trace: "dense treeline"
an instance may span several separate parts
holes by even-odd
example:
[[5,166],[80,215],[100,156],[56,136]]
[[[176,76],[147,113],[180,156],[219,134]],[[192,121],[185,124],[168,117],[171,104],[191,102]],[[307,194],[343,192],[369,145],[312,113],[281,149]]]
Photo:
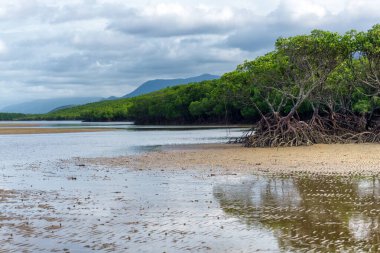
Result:
[[[248,106],[246,106],[238,100],[233,99],[231,87],[236,85],[236,87],[247,80],[232,80],[228,73],[220,79],[166,88],[162,90],[132,98],[97,102],[71,108],[64,109],[41,115],[35,115],[27,117],[27,119],[33,119],[62,120],[75,119],[89,121],[107,121],[130,120],[140,124],[178,124],[211,123],[228,123],[251,122],[257,120],[258,114]],[[227,80],[233,84],[226,85]]]
[[73,120],[96,121],[118,121],[127,120],[130,118],[128,114],[128,109],[131,105],[132,101],[129,99],[121,99],[117,100],[106,100],[73,107],[54,111],[46,114],[40,115],[34,115],[26,119],[47,120]]
[[26,116],[25,114],[17,113],[0,113],[0,120],[3,121],[12,120],[16,120],[24,118]]
[[233,99],[226,92],[225,88],[224,77],[218,80],[206,81],[196,84],[192,84],[170,88],[154,93],[135,98],[129,110],[130,117],[140,123],[157,123],[161,124],[170,123],[221,123],[228,122],[232,123],[243,122],[251,122],[255,114],[249,114],[243,110],[247,110],[240,102]]
[[[242,139],[247,146],[281,146],[306,145],[317,143],[380,142],[380,125],[375,116],[380,104],[379,96],[380,92],[380,25],[376,25],[367,32],[361,32],[351,31],[343,35],[326,31],[314,30],[311,34],[278,39],[274,51],[251,62],[244,63],[238,70],[249,75],[254,89],[254,97],[249,99],[251,103],[261,115],[261,119],[252,132]],[[260,105],[257,101],[263,101],[265,106]]]
[[133,120],[139,123],[153,123],[157,124],[176,123],[214,123],[223,122],[234,123],[243,122],[256,123],[254,128],[255,134],[249,133],[241,140],[248,146],[281,146],[306,145],[315,143],[348,142],[367,142],[380,140],[380,128],[377,114],[380,106],[380,25],[376,25],[366,32],[350,31],[343,35],[326,31],[316,30],[307,35],[303,35],[286,38],[280,38],[276,41],[275,50],[252,61],[248,61],[238,66],[236,70],[223,75],[220,79],[170,88],[133,98],[95,103],[59,111],[38,117],[48,119],[82,119],[90,121],[111,120]]

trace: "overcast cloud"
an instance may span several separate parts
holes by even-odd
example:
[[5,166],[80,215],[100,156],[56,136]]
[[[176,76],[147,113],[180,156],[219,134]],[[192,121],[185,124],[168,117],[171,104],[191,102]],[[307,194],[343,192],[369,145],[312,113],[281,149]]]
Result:
[[134,1],[118,0],[0,0],[0,107],[39,98],[82,96],[99,96],[124,95],[146,80],[160,78],[188,77],[205,73],[218,74],[233,70],[237,65],[247,59],[252,59],[272,49],[277,37],[306,33],[315,28],[343,32],[351,29],[366,30],[380,21],[380,6],[377,0],[323,0],[319,1],[303,0],[236,0],[232,1],[222,0],[195,1],[191,0]]

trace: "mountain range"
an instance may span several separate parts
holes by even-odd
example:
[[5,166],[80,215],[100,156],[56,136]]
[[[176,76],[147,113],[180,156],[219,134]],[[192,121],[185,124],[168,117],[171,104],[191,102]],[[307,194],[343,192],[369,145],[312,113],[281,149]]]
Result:
[[209,80],[217,79],[220,77],[219,76],[208,74],[204,74],[199,76],[186,78],[172,79],[157,79],[148,81],[142,84],[136,89],[130,93],[126,95],[123,96],[123,98],[128,98],[137,96],[155,91],[165,88],[173,86],[204,81]]
[[159,90],[164,88],[178,85],[182,85],[190,83],[199,82],[207,80],[211,80],[219,78],[219,76],[207,74],[202,75],[193,77],[186,78],[172,79],[158,79],[152,80],[145,82],[132,92],[125,95],[121,97],[117,97],[113,96],[108,98],[96,97],[79,97],[59,98],[43,99],[35,100],[18,104],[11,105],[0,109],[0,112],[14,113],[37,114],[47,113],[51,111],[89,103],[96,102],[103,100],[113,100],[121,98],[129,98],[137,96]]
[[1,112],[12,113],[37,114],[46,113],[55,109],[59,107],[66,106],[71,106],[78,105],[95,102],[99,101],[104,98],[98,97],[70,97],[68,98],[63,98],[41,99],[35,100],[18,104],[11,105],[5,107],[0,110]]

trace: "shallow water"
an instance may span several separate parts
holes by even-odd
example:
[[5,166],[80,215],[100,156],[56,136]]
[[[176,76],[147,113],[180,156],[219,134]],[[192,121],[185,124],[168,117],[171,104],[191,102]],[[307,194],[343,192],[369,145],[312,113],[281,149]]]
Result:
[[44,252],[69,250],[73,252],[90,252],[94,250],[104,252],[176,252],[191,251],[229,252],[239,249],[277,249],[275,240],[270,232],[257,228],[249,228],[237,219],[231,218],[224,213],[213,193],[216,182],[212,176],[195,172],[130,171],[126,169],[116,169],[108,170],[86,167],[75,167],[57,164],[60,168],[50,169],[55,165],[20,168],[17,173],[17,182],[4,171],[0,188],[13,189],[6,198],[2,200],[0,247],[5,252],[18,252],[25,249],[30,252]]
[[0,155],[1,161],[0,165],[38,162],[59,159],[65,159],[73,157],[92,157],[105,156],[109,157],[134,154],[160,148],[163,145],[174,145],[204,143],[221,143],[226,142],[231,138],[240,136],[244,129],[240,128],[206,128],[202,126],[136,126],[128,122],[96,123],[84,123],[77,121],[64,121],[60,122],[42,121],[32,121],[28,122],[17,122],[17,124],[23,124],[38,125],[37,128],[41,127],[46,128],[65,128],[69,127],[76,128],[101,127],[106,128],[117,128],[117,131],[94,132],[52,134],[6,135],[0,135]]
[[1,170],[0,199],[0,252],[61,252],[65,250],[69,252],[248,252],[256,251],[279,252],[305,252],[309,250],[320,252],[347,251],[351,252],[378,251],[380,234],[379,224],[380,200],[380,181],[375,178],[363,178],[304,175],[298,176],[264,175],[226,175],[217,171],[133,171],[126,168],[109,169],[89,166],[76,166],[70,163],[57,163],[22,166],[12,171]]
[[124,129],[117,132],[4,136],[0,137],[0,151],[2,160],[0,167],[0,252],[247,252],[259,251],[263,252],[378,252],[380,241],[380,179],[376,177],[328,176],[305,174],[292,175],[270,174],[226,174],[222,171],[208,170],[132,170],[128,168],[114,168],[77,164],[75,159],[64,161],[73,156],[107,156],[129,154],[146,151],[164,144],[178,144],[204,142],[219,142],[226,139],[226,129],[157,130],[137,131]]
[[288,177],[274,176],[265,176],[261,175],[236,183],[229,182],[217,185],[213,189],[214,195],[225,214],[236,218],[241,222],[252,228],[262,227],[267,231],[271,231],[275,237],[278,246],[282,251],[321,252],[378,252],[380,248],[380,179],[372,177],[367,178],[339,176],[304,175]]

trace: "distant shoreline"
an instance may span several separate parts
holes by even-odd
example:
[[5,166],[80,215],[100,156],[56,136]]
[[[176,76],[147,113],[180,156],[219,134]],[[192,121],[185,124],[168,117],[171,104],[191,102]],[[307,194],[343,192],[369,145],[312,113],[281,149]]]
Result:
[[[64,133],[87,132],[113,131],[120,130],[117,126],[109,128],[110,127],[104,127],[93,125],[96,127],[86,127],[77,128],[65,127],[64,123],[61,128],[52,127],[43,123],[35,122],[27,122],[23,121],[15,122],[8,122],[10,121],[2,122],[0,120],[0,135],[11,134],[25,134]],[[219,125],[215,124],[203,125],[137,125],[131,124],[129,129],[132,129],[136,131],[157,130],[187,130],[196,129],[200,130],[217,129],[243,129],[243,128],[248,130],[251,126],[245,125],[237,125],[239,124],[231,125]],[[111,121],[106,123],[112,123]]]
[[78,129],[72,128],[41,128],[19,127],[20,128],[13,127],[0,127],[0,135],[9,135],[30,134],[45,134],[66,133],[70,133],[91,132],[113,131],[117,130],[118,129],[104,128],[76,128]]
[[167,170],[183,170],[192,169],[213,173],[250,173],[258,172],[288,174],[295,173],[335,174],[370,175],[380,174],[380,144],[318,144],[310,146],[275,148],[245,148],[239,145],[233,144],[202,144],[200,145],[190,145],[172,146],[164,147],[162,151],[157,151],[134,156],[127,156],[111,158],[80,158],[81,163],[111,167],[128,167],[132,169]]

